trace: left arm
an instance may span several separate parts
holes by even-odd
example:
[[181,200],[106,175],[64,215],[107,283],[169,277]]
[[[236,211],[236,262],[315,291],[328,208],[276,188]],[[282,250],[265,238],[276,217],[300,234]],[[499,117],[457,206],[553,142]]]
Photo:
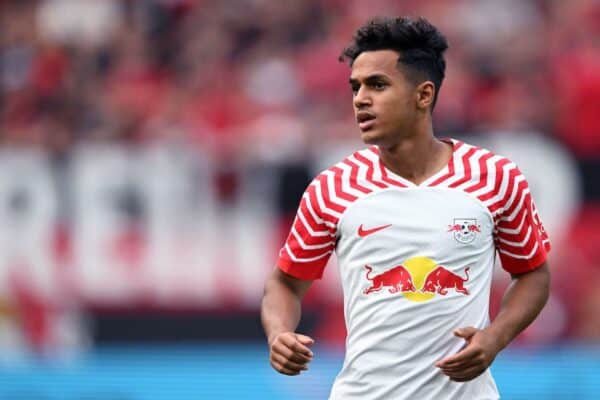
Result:
[[543,308],[549,298],[550,274],[548,266],[546,262],[535,270],[521,274],[512,275],[513,281],[505,293],[499,314],[487,328],[481,330],[473,327],[460,328],[454,331],[455,336],[464,338],[467,343],[465,347],[457,353],[437,362],[436,366],[445,374],[455,381],[462,382],[471,380],[483,373],[491,364],[499,352],[504,348],[523,330],[534,320]]

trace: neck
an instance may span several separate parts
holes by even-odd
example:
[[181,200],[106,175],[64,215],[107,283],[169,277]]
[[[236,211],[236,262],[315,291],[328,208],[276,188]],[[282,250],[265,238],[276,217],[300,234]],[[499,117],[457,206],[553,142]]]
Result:
[[403,138],[391,146],[380,146],[380,156],[384,165],[393,172],[402,177],[418,185],[444,167],[449,161],[452,154],[452,147],[434,137],[431,127],[428,131],[423,131],[411,137]]

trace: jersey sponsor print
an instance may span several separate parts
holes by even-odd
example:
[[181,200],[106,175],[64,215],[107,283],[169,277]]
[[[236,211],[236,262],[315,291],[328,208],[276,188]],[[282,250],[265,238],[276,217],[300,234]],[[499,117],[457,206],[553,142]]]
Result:
[[373,277],[368,277],[372,270],[370,266],[366,265],[365,267],[367,270],[366,276],[367,280],[371,281],[373,285],[363,291],[365,294],[369,294],[373,292],[381,290],[384,287],[388,287],[390,293],[405,292],[415,292],[416,289],[413,283],[411,274],[402,264]]
[[358,235],[362,237],[365,237],[387,228],[391,226],[391,224],[384,225],[376,227],[369,229],[364,229],[362,224],[361,224],[358,229]]
[[449,225],[448,232],[452,232],[454,239],[461,243],[468,243],[472,242],[475,238],[476,234],[481,232],[480,226],[478,225],[475,218],[461,218],[457,219],[454,219],[453,225]]
[[[368,294],[379,291],[384,288],[388,288],[390,293],[401,293],[407,295],[408,300],[419,301],[427,300],[429,296],[424,298],[411,295],[417,292],[424,293],[436,293],[442,295],[446,295],[449,289],[453,289],[465,295],[469,294],[468,290],[463,286],[468,279],[469,266],[464,269],[466,277],[464,278],[454,273],[442,265],[438,265],[432,260],[425,257],[409,259],[407,264],[411,265],[410,271],[406,266],[400,265],[372,277],[369,276],[373,270],[370,266],[365,265],[366,271],[366,279],[371,282],[371,286],[364,290],[364,294]],[[418,284],[418,289],[415,285],[413,278],[413,273]],[[433,265],[433,269],[427,267]]]
[[416,185],[387,169],[381,161],[377,146],[359,151],[318,175],[305,191],[288,238],[280,253],[278,265],[283,271],[299,279],[319,279],[331,253],[336,252],[344,297],[344,309],[348,335],[344,364],[332,387],[330,399],[381,399],[498,398],[498,393],[489,371],[467,383],[453,383],[434,366],[436,361],[457,352],[465,342],[451,334],[453,329],[466,326],[483,328],[489,324],[488,309],[490,287],[495,256],[499,255],[503,268],[514,274],[538,268],[544,261],[550,246],[524,177],[511,161],[486,150],[452,139],[454,152],[448,165],[421,184]]

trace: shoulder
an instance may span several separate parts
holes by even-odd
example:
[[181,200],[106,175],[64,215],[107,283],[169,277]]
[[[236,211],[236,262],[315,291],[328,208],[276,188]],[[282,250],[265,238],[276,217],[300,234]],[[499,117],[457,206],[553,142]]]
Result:
[[455,160],[459,160],[457,168],[458,174],[471,175],[472,181],[478,183],[463,189],[474,195],[486,205],[492,214],[496,216],[516,200],[518,201],[523,192],[528,192],[528,183],[518,166],[510,159],[491,150],[460,141],[454,141],[456,154]]
[[369,186],[367,177],[372,176],[379,162],[378,150],[373,146],[355,152],[340,161],[317,174],[307,188],[304,197],[316,205],[321,213],[332,215],[332,222],[338,219],[350,204],[372,192],[374,188]]
[[461,167],[472,171],[476,171],[485,175],[492,175],[500,180],[507,179],[517,174],[522,175],[517,165],[512,160],[505,156],[496,153],[489,149],[458,140],[452,139],[455,146],[455,151]]
[[379,152],[376,146],[372,146],[354,152],[338,162],[319,172],[313,179],[308,189],[314,186],[330,188],[337,186],[350,184],[350,181],[355,182],[360,175],[365,175],[370,171],[374,171],[379,165]]
[[372,146],[355,151],[336,163],[322,170],[316,175],[315,180],[324,178],[322,176],[334,176],[338,177],[350,173],[350,175],[355,175],[357,170],[361,168],[373,166],[379,162],[379,151],[377,146]]

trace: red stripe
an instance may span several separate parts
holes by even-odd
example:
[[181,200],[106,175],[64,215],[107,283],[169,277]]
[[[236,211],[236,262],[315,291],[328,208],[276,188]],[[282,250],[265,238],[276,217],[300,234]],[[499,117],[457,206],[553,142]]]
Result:
[[358,172],[359,168],[357,164],[354,163],[348,159],[345,159],[343,162],[347,165],[351,167],[350,179],[349,183],[351,187],[362,192],[366,194],[368,194],[372,192],[372,190],[359,184],[357,181]]
[[506,270],[512,273],[521,273],[533,270],[536,268],[541,266],[546,259],[547,255],[545,251],[542,249],[535,253],[532,257],[526,260],[522,259],[517,259],[503,253],[499,254],[502,263],[502,267]]
[[[523,179],[516,188],[515,183],[516,177],[520,175],[520,171],[516,168],[509,171],[508,181],[506,193],[504,194],[503,198],[492,204],[488,206],[488,208],[492,214],[498,209],[506,205],[508,201],[512,195],[515,191],[520,192],[526,188],[527,184]],[[519,198],[519,193],[516,194],[515,201]],[[506,209],[503,214],[510,214]],[[524,185],[524,188],[521,189],[519,188]]]
[[328,258],[326,257],[315,261],[299,263],[290,260],[287,255],[283,255],[278,258],[277,264],[280,269],[288,274],[300,279],[307,280],[312,280],[321,279]]
[[407,187],[406,184],[393,178],[388,175],[387,170],[381,158],[380,157],[380,153],[377,146],[373,146],[367,149],[373,153],[373,154],[377,155],[379,161],[378,164],[382,177],[382,181],[389,184],[396,186],[403,187]]
[[[522,220],[527,217],[526,216],[523,211],[520,212],[516,215],[514,220],[510,222],[506,222],[506,221],[500,219],[498,223],[498,227],[500,228],[513,230],[521,226],[521,223],[525,224],[526,223]],[[519,233],[514,233],[510,235],[515,235]]]
[[407,187],[407,185],[388,176],[386,168],[383,163],[381,159],[379,161],[379,165],[382,176],[382,180],[385,182],[395,186],[403,187]]
[[328,227],[323,223],[316,220],[311,212],[310,212],[306,203],[306,199],[302,199],[300,207],[302,213],[310,227],[314,231],[329,231],[329,227]]
[[492,198],[497,194],[502,182],[503,176],[503,166],[510,162],[508,159],[503,158],[496,162],[494,165],[496,173],[494,184],[492,189],[488,192],[482,194],[478,196],[478,199],[484,203],[488,200]]
[[[503,216],[509,216],[518,207],[520,203],[524,206],[528,205],[527,204],[527,196],[530,196],[530,193],[524,194],[525,189],[527,189],[528,185],[526,181],[522,179],[518,184],[511,193],[517,192],[510,206],[502,211]],[[505,198],[506,199],[502,204],[507,204],[509,199],[509,194],[507,191]],[[523,198],[524,195],[526,198]]]
[[360,154],[361,153],[356,152],[354,155],[357,160],[362,163],[368,167],[367,174],[367,180],[380,188],[387,188],[388,186],[381,182],[378,182],[374,180],[373,175],[374,171],[374,167],[372,163],[365,157]]
[[[431,183],[427,186],[436,186],[447,180],[455,175],[454,154],[453,154],[448,166],[448,172]],[[461,147],[462,147],[463,143],[461,142],[456,142],[455,145],[454,149],[454,153]]]
[[[522,219],[522,213],[524,212],[529,213],[527,202],[530,201],[530,195],[529,193],[525,196],[528,197],[524,201],[523,207],[522,207],[511,221],[507,221],[504,219],[500,218],[499,222],[499,226],[506,229],[516,229],[519,225]],[[508,216],[514,211],[514,207],[511,211],[506,211],[508,210],[503,211],[503,216]],[[517,203],[521,198],[514,202]]]
[[320,187],[324,202],[326,207],[330,208],[336,212],[341,214],[345,211],[345,207],[335,202],[331,197],[329,192],[329,188],[327,176],[322,174],[316,178],[321,183]]
[[[532,225],[531,219],[528,214],[524,217],[526,218],[521,230],[515,233],[509,233],[498,231],[497,236],[509,241],[516,242],[520,242],[524,240],[526,236],[529,227],[531,226],[532,230],[531,234],[535,233],[533,231],[536,227]],[[507,229],[505,226],[499,225],[499,228]]]
[[476,184],[465,189],[464,190],[469,193],[476,191],[484,187],[487,183],[488,174],[487,161],[493,157],[493,153],[489,152],[479,159],[479,165],[480,169],[479,174],[479,180]]
[[317,199],[316,190],[315,185],[310,185],[307,191],[309,195],[310,200],[315,212],[318,216],[324,220],[333,224],[337,224],[337,219],[330,215],[324,212],[321,208]]
[[[328,251],[332,250],[333,246],[329,247],[331,248],[317,249],[321,251],[319,252],[309,251],[300,249],[300,248],[289,246],[291,252],[285,246],[284,249],[290,259],[293,257],[298,258],[306,258],[325,257]],[[304,261],[293,261],[296,262],[306,262]],[[315,262],[314,260],[310,262]],[[289,245],[289,241],[288,244]]]
[[[332,241],[333,237],[329,235],[325,236],[314,236],[307,228],[303,222],[298,218],[294,224],[294,228],[298,234],[307,245],[320,245],[328,243]],[[321,232],[329,232],[325,230]]]
[[[515,254],[525,256],[529,254],[533,249],[538,239],[537,235],[533,231],[527,242],[521,246],[510,245],[506,243],[498,241],[497,246],[505,251]],[[538,246],[541,246],[541,243],[538,243]]]
[[463,155],[461,160],[463,165],[465,166],[464,170],[465,174],[462,178],[455,182],[448,186],[454,188],[465,182],[467,182],[471,179],[472,175],[470,159],[477,150],[475,147],[473,147]]
[[330,169],[334,172],[334,188],[336,196],[350,202],[354,201],[358,199],[358,197],[344,191],[343,188],[343,170],[336,166],[335,166]]
[[334,245],[333,243],[329,246],[323,248],[315,249],[307,249],[303,248],[297,240],[291,232],[286,242],[291,250],[293,255],[298,258],[312,258],[321,256],[325,254],[332,249]]

